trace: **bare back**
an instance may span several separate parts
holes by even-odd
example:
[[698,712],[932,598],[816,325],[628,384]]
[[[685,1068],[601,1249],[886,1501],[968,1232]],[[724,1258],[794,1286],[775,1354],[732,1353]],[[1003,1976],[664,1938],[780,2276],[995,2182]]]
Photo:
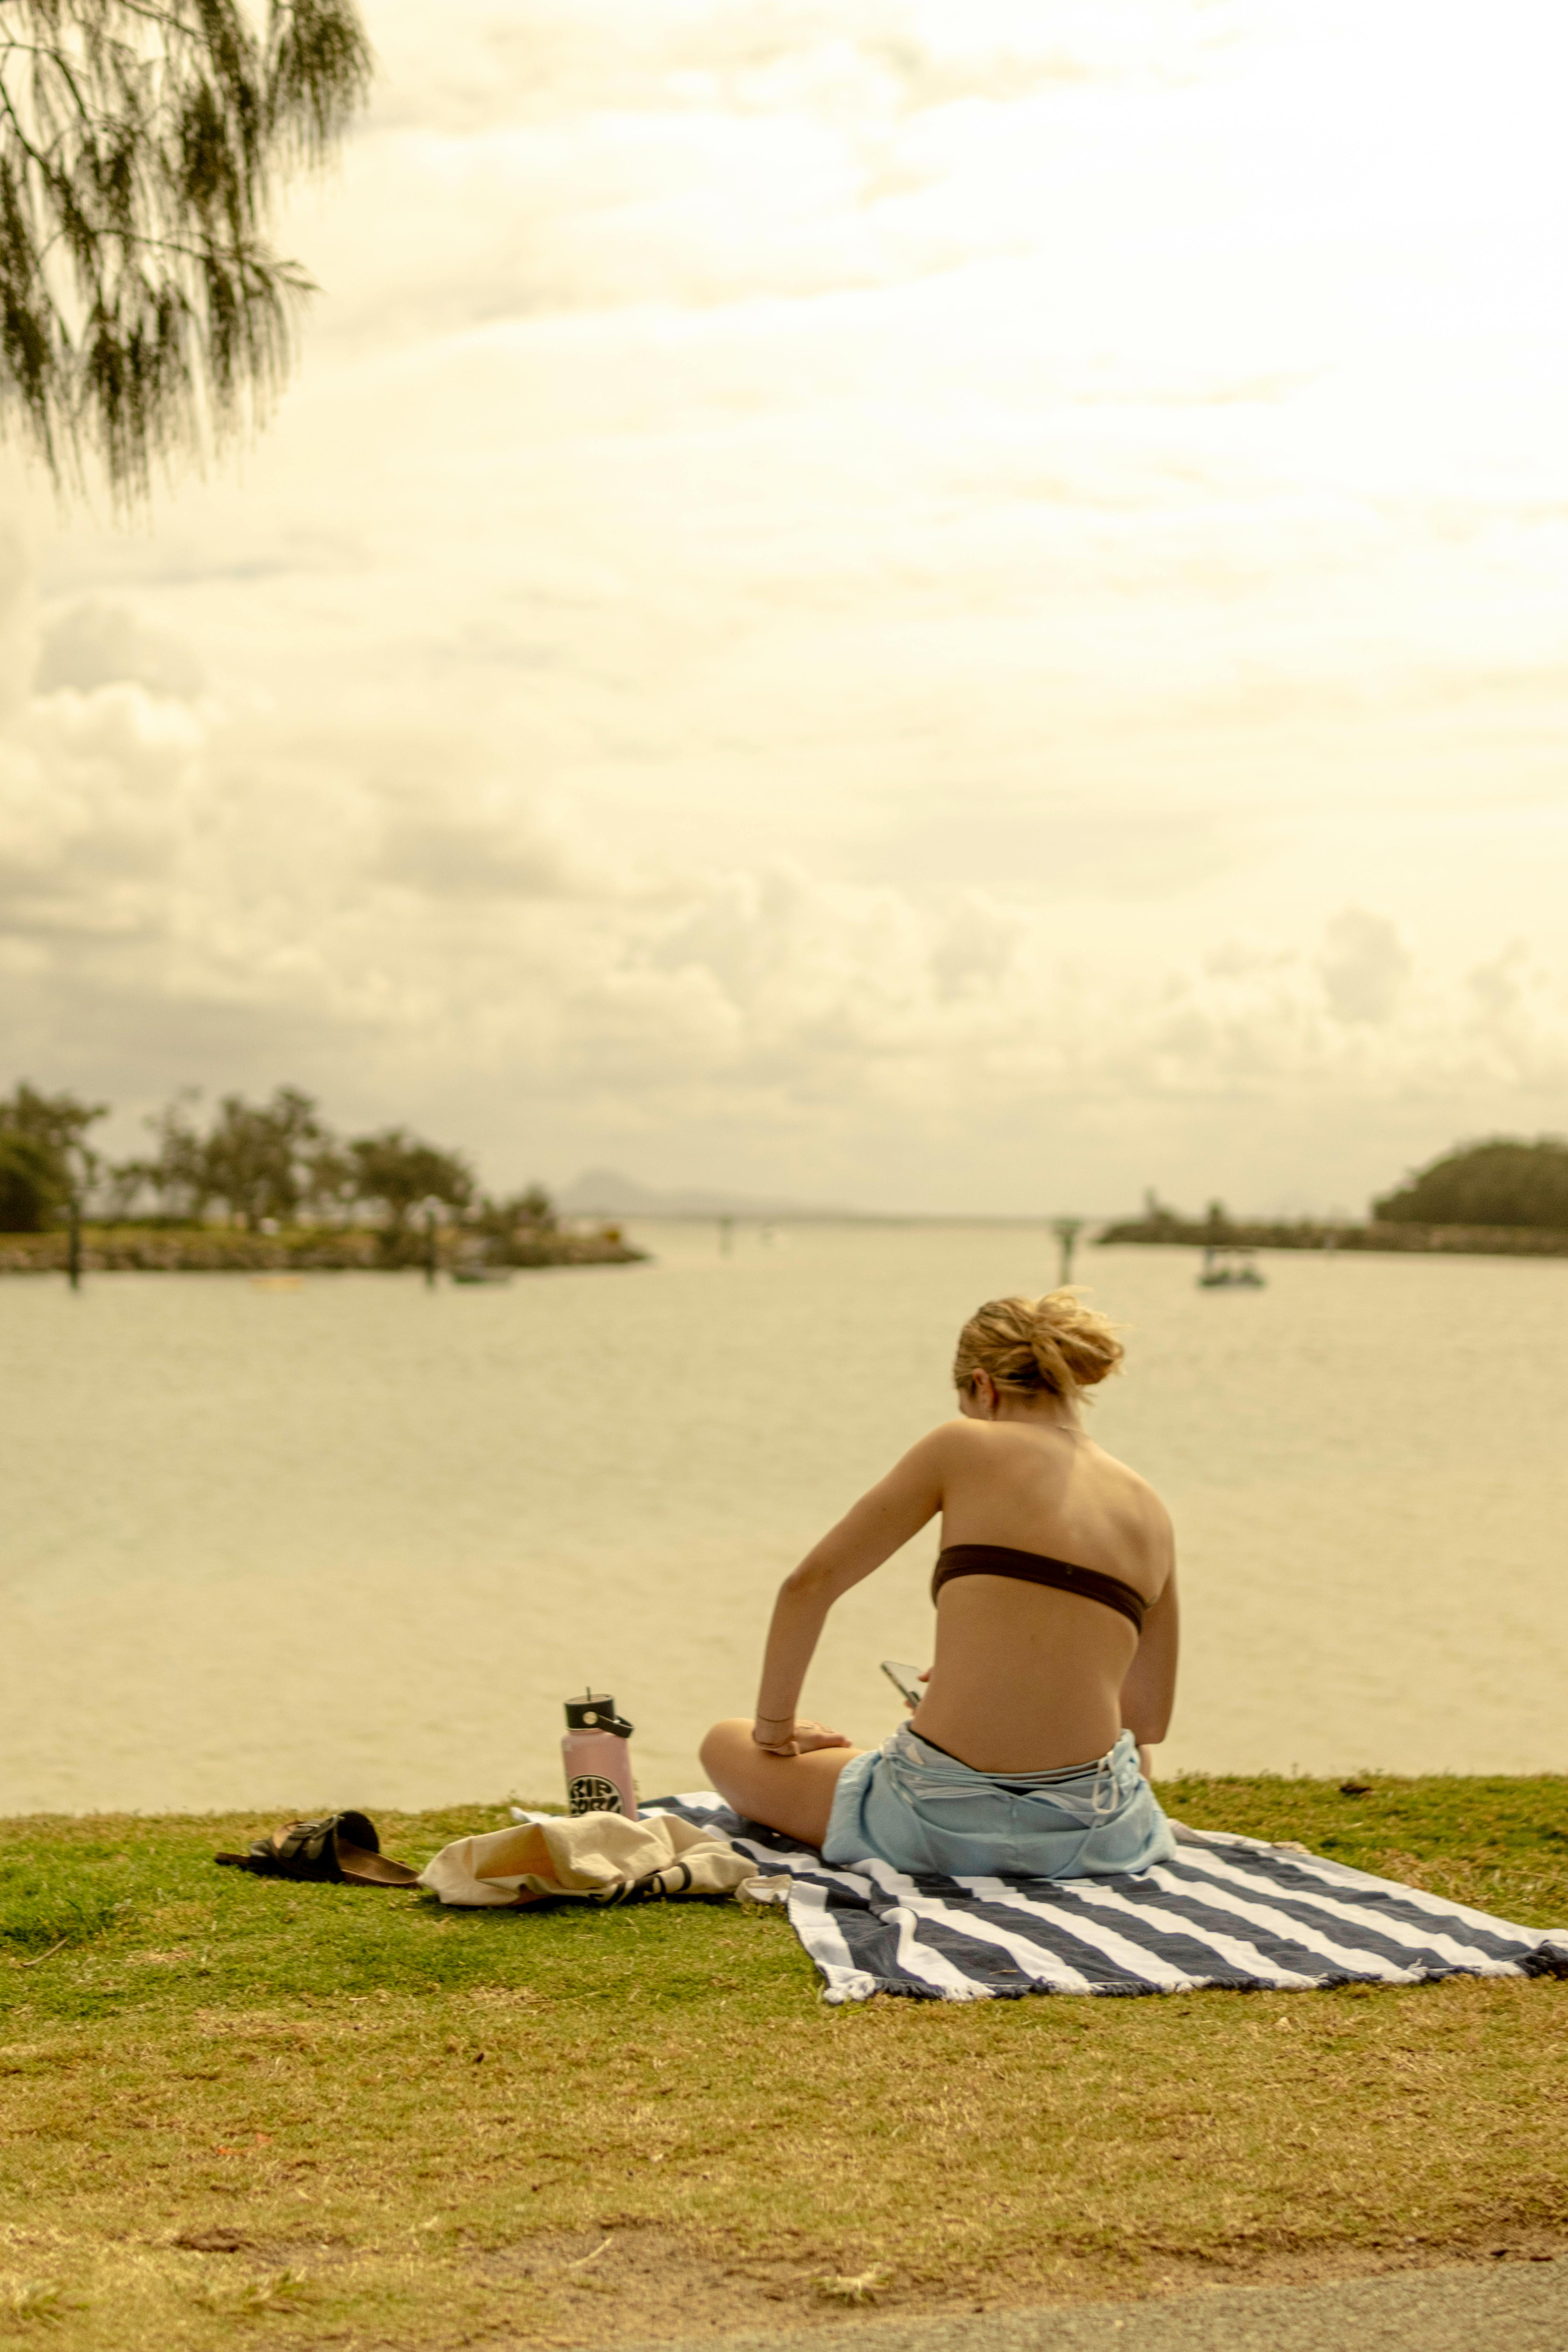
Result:
[[939,1597],[935,1658],[927,1692],[911,1727],[977,1770],[1026,1772],[1079,1764],[1107,1751],[1137,1708],[1128,1701],[1140,1681],[1153,1690],[1174,1667],[1173,1545],[1168,1515],[1148,1485],[1074,1426],[1012,1418],[948,1423],[930,1441],[941,1491],[942,1545],[991,1545],[1039,1554],[1116,1577],[1151,1603],[1142,1638],[1126,1615],[1082,1595],[998,1576],[965,1575],[943,1585]]

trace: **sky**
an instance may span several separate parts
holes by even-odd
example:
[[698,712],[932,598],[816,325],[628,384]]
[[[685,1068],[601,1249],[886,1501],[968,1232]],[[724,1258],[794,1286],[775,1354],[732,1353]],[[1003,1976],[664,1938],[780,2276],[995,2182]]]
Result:
[[607,1165],[637,1180],[905,1212],[1110,1214],[1143,1195],[1260,1212],[1352,1211],[1458,1138],[1568,1129],[1568,432],[1563,17],[1542,0],[368,0],[381,79],[340,167],[292,196],[277,235],[318,280],[297,373],[268,429],[241,454],[167,483],[130,530],[0,460],[0,1075],[112,1101],[117,1145],[174,1089],[306,1086],[345,1130],[399,1119],[473,1151],[496,1187]]

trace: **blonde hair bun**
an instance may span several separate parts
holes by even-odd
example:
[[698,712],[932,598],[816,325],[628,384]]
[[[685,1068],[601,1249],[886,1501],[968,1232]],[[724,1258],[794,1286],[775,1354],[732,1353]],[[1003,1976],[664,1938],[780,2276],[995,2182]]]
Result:
[[1061,1288],[1036,1299],[1016,1296],[988,1301],[968,1319],[960,1336],[952,1370],[955,1386],[965,1390],[978,1372],[986,1372],[1000,1389],[1016,1393],[1043,1392],[1069,1398],[1104,1380],[1120,1366],[1125,1351],[1110,1319],[1086,1306],[1075,1289]]

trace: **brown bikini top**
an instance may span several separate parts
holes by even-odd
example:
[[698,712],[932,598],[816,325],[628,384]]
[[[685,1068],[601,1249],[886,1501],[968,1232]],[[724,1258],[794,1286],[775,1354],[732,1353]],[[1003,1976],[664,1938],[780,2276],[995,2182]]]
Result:
[[942,1585],[952,1578],[969,1575],[988,1575],[1026,1581],[1075,1593],[1120,1612],[1141,1632],[1150,1602],[1133,1587],[1113,1576],[1033,1552],[1002,1547],[973,1544],[949,1546],[941,1552],[931,1580],[931,1599],[935,1601]]

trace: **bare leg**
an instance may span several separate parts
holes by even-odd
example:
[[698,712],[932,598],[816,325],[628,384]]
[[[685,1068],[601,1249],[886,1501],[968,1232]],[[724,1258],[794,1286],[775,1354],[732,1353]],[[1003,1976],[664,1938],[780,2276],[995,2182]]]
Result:
[[858,1750],[846,1747],[816,1748],[793,1759],[771,1755],[752,1742],[751,1718],[729,1718],[715,1725],[702,1743],[700,1757],[714,1788],[739,1814],[818,1847],[826,1834],[838,1775]]

